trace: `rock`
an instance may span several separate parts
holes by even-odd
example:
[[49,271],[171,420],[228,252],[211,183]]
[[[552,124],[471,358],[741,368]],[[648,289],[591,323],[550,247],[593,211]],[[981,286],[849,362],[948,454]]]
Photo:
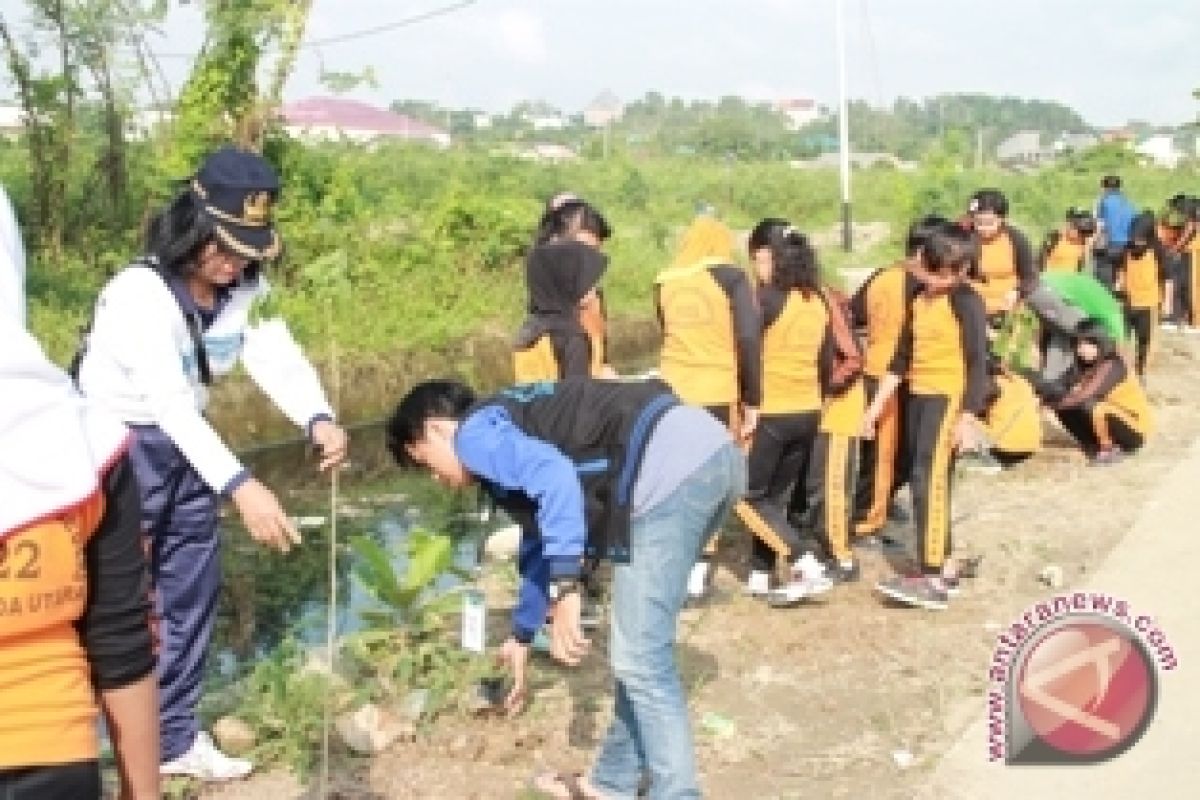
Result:
[[897,750],[892,753],[893,760],[900,769],[907,769],[912,765],[915,759],[913,755],[908,750]]
[[995,632],[1001,630],[1002,624],[998,622],[992,621],[986,621],[983,625],[984,629],[990,632]]
[[421,718],[425,716],[428,710],[430,695],[428,690],[423,688],[411,691],[405,698],[399,710],[402,716],[406,719],[413,722],[418,722]]
[[296,527],[301,530],[308,530],[322,528],[327,524],[327,517],[316,515],[311,516],[302,516],[294,518],[293,522]]
[[212,734],[220,748],[231,755],[238,756],[248,753],[256,743],[256,735],[249,725],[236,717],[226,716],[217,720],[212,729]]
[[335,720],[335,728],[342,742],[356,754],[371,755],[382,752],[399,739],[414,740],[416,731],[414,724],[375,704],[368,703],[353,711],[339,715]]
[[505,561],[513,559],[516,555],[519,547],[521,536],[521,528],[517,525],[510,525],[494,532],[487,538],[484,549],[487,556],[495,560]]
[[1063,570],[1060,566],[1051,564],[1042,569],[1038,576],[1039,581],[1048,587],[1053,589],[1057,589],[1062,587],[1064,583],[1064,577]]
[[702,730],[716,738],[720,739],[729,737],[736,733],[736,724],[730,719],[714,712],[706,712],[701,719],[700,724]]
[[486,746],[483,737],[461,734],[454,737],[447,745],[447,751],[449,755],[457,759],[472,761],[480,759],[486,750]]

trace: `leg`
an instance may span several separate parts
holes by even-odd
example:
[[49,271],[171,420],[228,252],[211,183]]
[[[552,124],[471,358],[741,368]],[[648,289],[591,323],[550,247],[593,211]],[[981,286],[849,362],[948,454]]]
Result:
[[[629,563],[614,566],[611,644],[611,661],[619,693],[624,692],[628,707],[617,709],[624,719],[615,721],[602,745],[591,779],[598,790],[622,797],[634,796],[642,767],[651,773],[651,798],[699,798],[688,709],[673,655],[677,620],[685,596],[688,572],[706,541],[723,522],[735,502],[744,492],[742,457],[730,443],[713,456],[660,505],[634,521],[631,535],[632,557]],[[641,742],[643,764],[634,763]]]
[[1093,456],[1100,445],[1095,433],[1089,413],[1081,409],[1068,409],[1055,412],[1060,423],[1063,427],[1079,445],[1087,457]]
[[958,404],[955,398],[932,396],[914,396],[910,401],[915,408],[912,418],[914,425],[912,440],[914,445],[912,484],[915,519],[917,525],[918,553],[923,573],[930,575],[939,575],[951,550],[950,531],[950,478],[953,465],[952,442],[953,427],[958,413]]
[[1151,309],[1131,308],[1128,312],[1128,322],[1131,330],[1136,339],[1136,367],[1138,375],[1144,375],[1150,349],[1151,342],[1153,321]]
[[813,504],[823,511],[816,517],[818,538],[827,550],[830,557],[841,563],[853,562],[853,556],[849,543],[854,462],[853,441],[850,437],[838,434],[821,433],[820,437],[825,440],[821,450],[824,457],[823,462],[816,465],[814,472],[821,475],[820,500]]
[[884,406],[878,422],[874,440],[861,440],[860,463],[858,473],[859,484],[856,493],[860,510],[866,502],[866,511],[855,530],[856,535],[869,535],[878,532],[886,522],[890,503],[899,485],[900,440],[901,436],[900,397],[898,392]]
[[[772,506],[779,502],[773,494],[775,476],[788,450],[785,420],[778,416],[768,416],[761,419],[755,434],[748,461],[748,476],[749,480],[746,503],[739,505],[738,514],[753,534],[760,525],[772,528],[784,540],[795,539],[794,533],[787,524],[783,511],[774,514]],[[751,569],[757,572],[768,572],[774,569],[777,554],[760,535],[754,535],[752,541]],[[774,523],[782,520],[783,527]]]
[[1115,445],[1120,447],[1122,451],[1132,452],[1140,448],[1144,442],[1142,420],[1120,407],[1108,402],[1100,401],[1093,406],[1090,413],[1092,426],[1100,449],[1105,450],[1111,449]]

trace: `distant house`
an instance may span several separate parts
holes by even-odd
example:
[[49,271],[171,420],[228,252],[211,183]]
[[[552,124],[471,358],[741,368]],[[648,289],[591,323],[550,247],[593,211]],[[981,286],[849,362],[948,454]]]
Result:
[[804,98],[781,99],[776,105],[776,109],[787,117],[789,130],[795,131],[821,118],[822,114],[815,100]]
[[1049,160],[1053,157],[1053,150],[1043,147],[1041,143],[1041,132],[1034,130],[1024,130],[1013,134],[998,144],[995,152],[997,162],[1004,166],[1016,167],[1036,165]]
[[[849,161],[852,168],[863,169],[882,166],[904,171],[915,171],[919,165],[905,161],[890,153],[874,152],[859,153],[851,152],[849,156]],[[790,166],[796,169],[836,169],[840,167],[840,155],[836,152],[826,152],[813,159],[790,161]]]
[[539,143],[517,152],[518,157],[529,160],[557,163],[576,160],[580,156],[572,149],[564,145],[549,143]]
[[1135,146],[1134,151],[1154,165],[1173,170],[1186,155],[1176,146],[1173,135],[1167,134],[1156,134],[1147,138]]
[[562,130],[566,128],[568,124],[567,119],[560,114],[535,114],[524,116],[525,121],[532,126],[535,131],[549,131]]
[[1095,134],[1089,133],[1063,133],[1051,146],[1056,153],[1067,153],[1084,151],[1098,144],[1100,140]]
[[481,130],[490,129],[493,125],[493,119],[492,115],[485,112],[478,112],[473,115],[473,125],[475,129]]
[[1130,128],[1118,128],[1104,131],[1101,135],[1101,140],[1106,143],[1127,143],[1132,144],[1136,139],[1136,135]]
[[623,117],[624,107],[621,101],[613,92],[605,90],[592,101],[583,112],[584,121],[587,126],[594,128],[602,128],[617,122]]
[[284,106],[281,113],[285,131],[296,138],[317,139],[334,139],[343,138],[362,143],[366,143],[389,139],[398,139],[425,142],[444,148],[451,144],[451,138],[446,131],[413,118],[356,101],[339,98],[311,98]]
[[158,127],[171,122],[173,115],[169,108],[133,108],[125,122],[125,138],[129,141],[143,141],[151,137]]

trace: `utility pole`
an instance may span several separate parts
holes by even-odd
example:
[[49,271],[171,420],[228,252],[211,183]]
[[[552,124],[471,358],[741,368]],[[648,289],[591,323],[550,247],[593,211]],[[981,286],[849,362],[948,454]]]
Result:
[[850,150],[848,128],[848,108],[846,78],[846,57],[844,13],[844,0],[836,0],[836,29],[839,84],[839,124],[842,239],[844,251],[851,252],[853,244],[850,187]]

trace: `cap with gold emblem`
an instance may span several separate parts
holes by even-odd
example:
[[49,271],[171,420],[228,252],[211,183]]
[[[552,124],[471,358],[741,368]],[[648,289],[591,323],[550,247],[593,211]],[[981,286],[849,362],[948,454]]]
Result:
[[209,155],[192,180],[191,189],[215,223],[216,236],[220,243],[236,253],[252,260],[272,259],[279,255],[281,243],[272,221],[272,210],[280,192],[280,182],[277,174],[270,164],[259,155],[227,146]]

